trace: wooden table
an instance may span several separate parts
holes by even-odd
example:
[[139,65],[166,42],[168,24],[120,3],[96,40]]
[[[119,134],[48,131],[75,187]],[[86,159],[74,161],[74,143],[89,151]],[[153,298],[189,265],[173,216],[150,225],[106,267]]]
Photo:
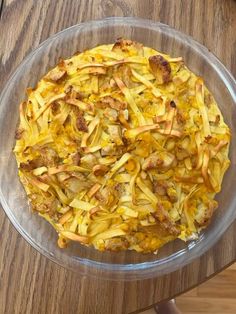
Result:
[[[10,223],[2,210],[0,216],[0,314],[17,313],[21,314],[58,313],[104,314],[129,313],[143,309],[163,300],[171,298],[201,283],[223,269],[236,260],[236,222],[232,225],[217,244],[203,256],[180,270],[161,278],[135,282],[120,283],[103,281],[81,277],[54,264],[31,248],[15,230]],[[236,1],[231,0],[136,0],[36,0],[0,0],[0,55],[1,65],[0,86],[4,85],[9,77],[26,55],[52,34],[70,26],[87,20],[102,18],[108,16],[137,16],[163,22],[172,26],[179,30],[192,36],[215,53],[236,77]]]

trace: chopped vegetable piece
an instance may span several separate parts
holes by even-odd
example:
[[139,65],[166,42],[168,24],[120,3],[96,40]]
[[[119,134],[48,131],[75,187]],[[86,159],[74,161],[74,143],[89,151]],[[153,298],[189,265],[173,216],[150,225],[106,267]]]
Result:
[[149,59],[149,64],[153,74],[159,84],[168,83],[171,79],[171,68],[169,63],[163,56],[159,55],[154,55],[156,56],[151,56]]

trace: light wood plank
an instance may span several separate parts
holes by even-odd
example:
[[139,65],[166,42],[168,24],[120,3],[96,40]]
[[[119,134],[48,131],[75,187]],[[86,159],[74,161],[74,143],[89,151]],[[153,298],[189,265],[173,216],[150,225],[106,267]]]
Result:
[[213,278],[206,283],[202,284],[199,288],[198,291],[198,295],[199,297],[203,297],[208,296],[206,297],[224,298],[226,295],[228,299],[229,298],[236,299],[236,272],[233,268],[233,270],[229,269],[224,271]]
[[236,313],[236,297],[235,293],[236,289],[236,263],[233,265],[198,287],[176,298],[177,305],[182,312],[184,314],[203,313],[207,314],[224,313],[224,314],[231,313]]
[[184,294],[184,297],[197,297],[198,295],[198,288],[195,288],[190,290]]
[[232,299],[224,298],[204,298],[187,297],[189,298],[181,299],[177,300],[177,305],[179,308],[183,313],[184,314],[195,313],[213,314],[211,313],[220,314],[230,314],[235,313],[236,305],[236,300]]

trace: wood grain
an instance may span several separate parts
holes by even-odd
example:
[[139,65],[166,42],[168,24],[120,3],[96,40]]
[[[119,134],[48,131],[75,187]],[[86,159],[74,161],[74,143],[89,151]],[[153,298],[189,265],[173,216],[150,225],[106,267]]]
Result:
[[2,15],[3,9],[3,4],[4,4],[3,0],[1,0],[0,3],[0,20]]
[[[181,293],[211,277],[236,259],[236,222],[231,226],[215,247],[186,267],[167,276],[155,279],[125,283],[103,281],[81,277],[58,266],[51,262],[31,248],[13,228],[3,211],[0,211],[0,314],[57,313],[110,314],[134,312]],[[52,34],[72,25],[88,20],[102,18],[108,16],[137,16],[163,22],[168,24],[183,32],[193,36],[197,40],[205,45],[220,58],[232,73],[236,76],[236,43],[235,39],[236,23],[236,2],[232,0],[207,0],[203,1],[195,0],[112,0],[85,0],[81,1],[73,0],[4,0],[2,7],[2,13],[0,23],[0,74],[0,86],[3,87],[9,77],[26,55]]]

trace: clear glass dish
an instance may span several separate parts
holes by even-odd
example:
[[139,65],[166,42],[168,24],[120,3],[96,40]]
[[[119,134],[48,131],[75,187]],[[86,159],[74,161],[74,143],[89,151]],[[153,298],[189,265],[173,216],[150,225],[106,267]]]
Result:
[[[0,96],[0,199],[4,210],[15,227],[26,240],[38,251],[53,261],[67,268],[80,273],[115,280],[135,280],[153,277],[169,273],[187,264],[204,253],[217,242],[219,238],[236,218],[236,195],[235,191],[236,181],[236,140],[236,84],[235,80],[219,60],[204,47],[189,37],[163,24],[135,18],[124,18],[120,17],[88,22],[71,27],[51,37],[40,45],[35,51],[31,52],[14,73]],[[185,243],[178,240],[163,247],[157,255],[151,254],[139,254],[134,252],[104,253],[72,243],[67,249],[60,249],[57,245],[57,235],[54,229],[40,217],[30,211],[25,193],[17,175],[17,166],[12,150],[15,143],[14,135],[19,116],[18,105],[25,97],[25,91],[28,86],[34,86],[40,78],[52,67],[56,65],[60,57],[65,58],[77,52],[100,44],[113,43],[119,36],[139,41],[146,45],[176,57],[182,56],[188,67],[194,72],[204,78],[206,84],[216,99],[227,123],[230,127],[232,132],[232,140],[230,150],[231,165],[224,179],[221,192],[217,197],[220,206],[215,213],[211,224],[200,236],[198,240]]]

